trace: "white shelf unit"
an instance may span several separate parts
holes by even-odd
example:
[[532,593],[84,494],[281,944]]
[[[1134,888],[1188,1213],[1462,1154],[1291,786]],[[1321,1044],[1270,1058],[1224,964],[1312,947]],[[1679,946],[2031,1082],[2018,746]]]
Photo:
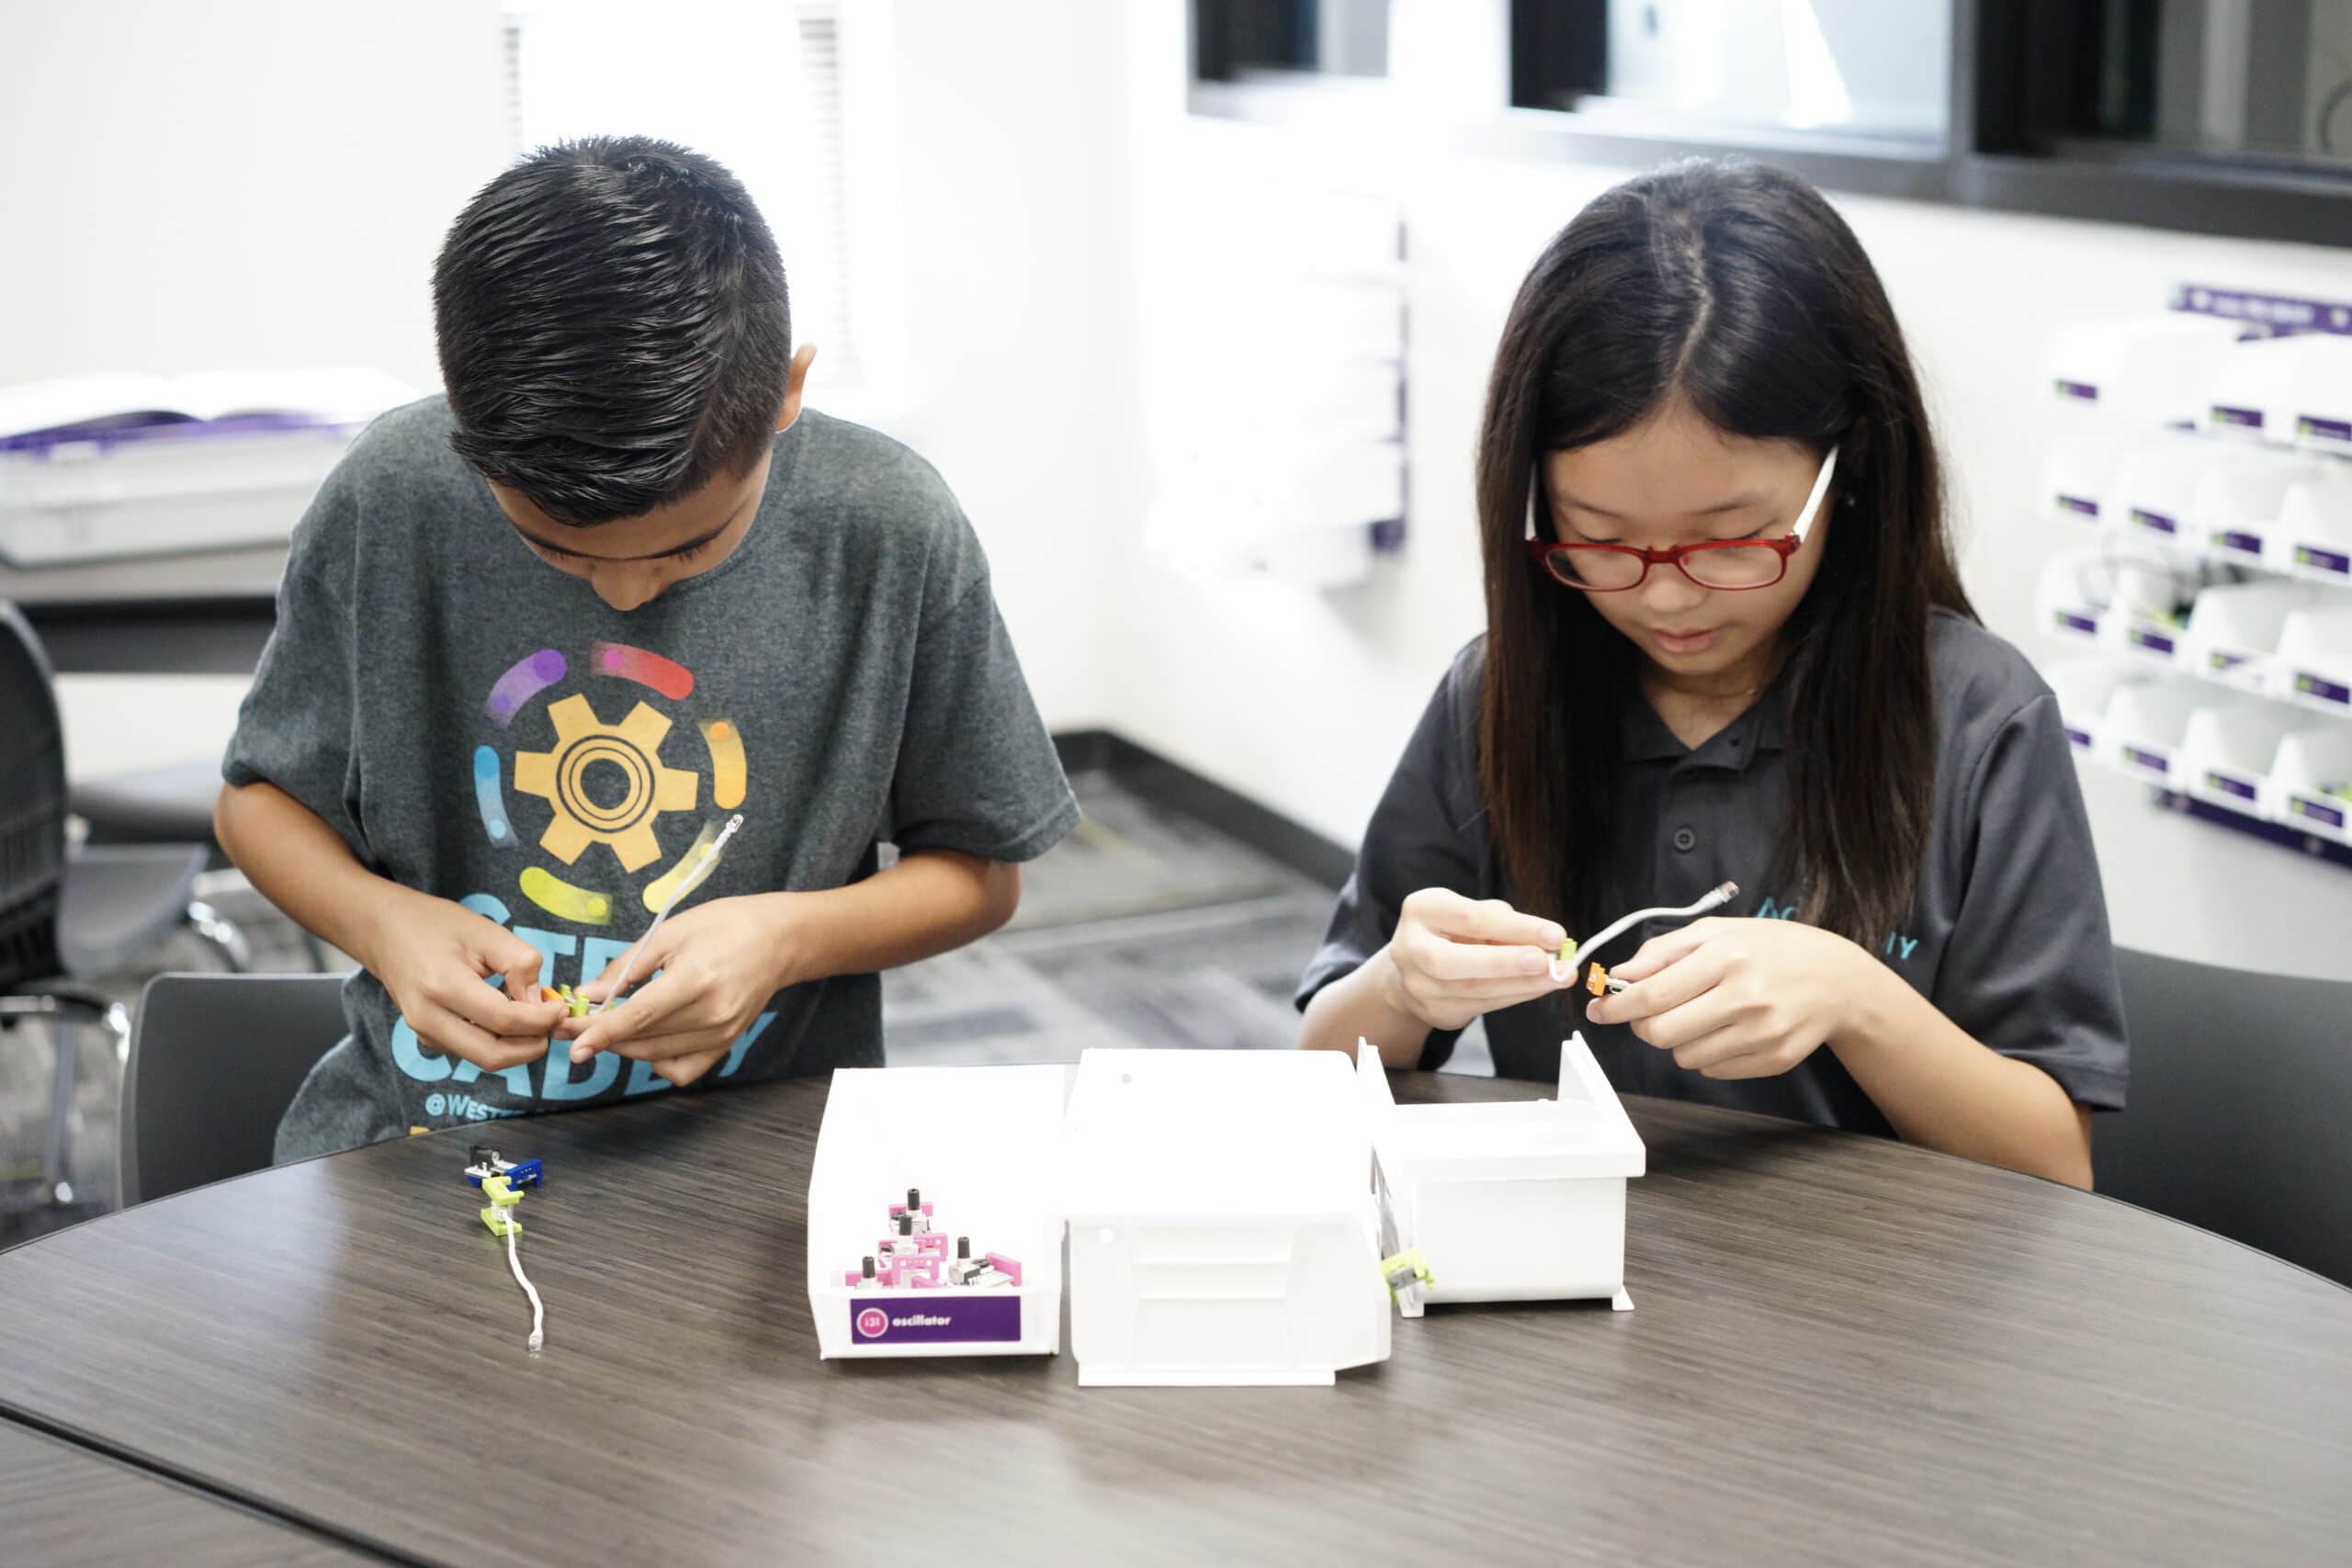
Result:
[[[2237,818],[2303,836],[2307,848],[2352,849],[2352,339],[2326,331],[2218,344],[2234,326],[2190,312],[2209,308],[2217,292],[2184,288],[2176,317],[2099,323],[2061,336],[2044,364],[2044,383],[2063,405],[2100,411],[2102,428],[2058,435],[2044,458],[2038,511],[2082,542],[2046,568],[2037,604],[2042,628],[2092,653],[2048,671],[2075,746],[2101,764]],[[2309,325],[2347,319],[2341,306],[2222,295],[2241,321]]]

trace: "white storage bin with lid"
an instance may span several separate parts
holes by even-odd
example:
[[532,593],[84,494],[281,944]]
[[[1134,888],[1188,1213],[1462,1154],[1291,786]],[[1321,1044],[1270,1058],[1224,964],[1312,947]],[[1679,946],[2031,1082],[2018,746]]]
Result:
[[[1056,1353],[1060,1341],[1061,1226],[1053,1203],[1067,1074],[1061,1066],[836,1069],[823,1113],[808,1190],[807,1283],[823,1359]],[[863,1259],[888,1254],[910,1187],[918,1190],[935,1239],[910,1250],[888,1282],[864,1279]],[[968,1237],[975,1258],[994,1258],[993,1282],[965,1285],[950,1281],[956,1237]]]
[[2184,669],[2250,691],[2267,694],[2275,689],[2272,666],[2288,615],[2312,603],[2320,591],[2298,582],[2267,580],[2249,582],[2219,584],[2202,590],[2194,601],[2179,640],[2178,660]]
[[2093,402],[2128,423],[2144,425],[2202,425],[2209,415],[2211,388],[2225,356],[2242,331],[2236,323],[2217,318],[2177,312],[2161,312],[2134,317],[2079,323],[2059,333],[2043,359],[2044,378],[2053,393],[2069,401]]
[[2041,502],[2044,517],[2050,521],[2098,525],[2109,521],[2103,509],[2125,454],[2144,438],[2105,432],[2063,435],[2052,441],[2041,476]]
[[2269,814],[2278,821],[2338,843],[2352,843],[2352,725],[2309,721],[2281,739],[2267,779]]
[[2044,674],[2059,706],[2062,721],[2071,744],[2078,751],[2104,757],[2109,754],[2102,743],[2109,712],[2117,690],[2127,684],[2143,684],[2159,678],[2154,671],[2134,663],[2106,658],[2064,660],[2050,667]]
[[2267,790],[2267,776],[2281,740],[2301,721],[2293,710],[2270,702],[2203,706],[2193,712],[2174,758],[2172,771],[2177,786],[2210,803],[2253,816],[2262,816]]
[[2211,385],[2205,427],[2217,434],[2282,443],[2294,440],[2299,383],[2303,365],[2324,348],[2325,339],[2321,334],[2297,334],[2286,336],[2248,338],[2233,344],[2222,358]]
[[2111,701],[2103,737],[2110,759],[2128,771],[2167,787],[2177,788],[2174,756],[2186,736],[2189,721],[2198,709],[2230,700],[2215,688],[2178,677],[2167,676],[2146,682],[2119,686]]
[[2230,456],[2223,448],[2188,437],[2138,441],[2120,457],[2105,511],[2115,525],[2154,535],[2161,542],[2179,542],[2190,505],[2204,473]]
[[1609,1298],[1619,1311],[1632,1308],[1623,1282],[1626,1182],[1645,1170],[1645,1148],[1579,1033],[1564,1043],[1557,1100],[1400,1106],[1395,1101],[1375,1047],[1359,1043],[1358,1067],[1398,1247],[1419,1251],[1431,1280],[1400,1295],[1405,1315],[1419,1316],[1423,1303]]
[[2324,479],[2329,471],[2316,460],[2267,449],[2245,451],[2235,461],[2208,466],[2188,507],[2187,535],[2208,553],[2245,565],[2265,566],[2271,562],[2271,542],[2278,530],[2287,494],[2295,484]]
[[1351,1063],[1330,1051],[1095,1050],[1083,1052],[1065,1121],[1060,1208],[1069,1225],[1070,1343],[1081,1384],[1190,1386],[1332,1383],[1339,1371],[1387,1358],[1394,1313],[1381,1269],[1368,1121]]
[[2352,338],[2334,333],[2309,333],[2301,353],[2293,359],[2291,397],[2295,418],[2293,438],[2298,444],[2319,450],[2340,454],[2352,453]]
[[2352,586],[2352,480],[2332,476],[2292,485],[2287,492],[2270,553],[2271,561],[2282,569],[2307,579],[2339,586]]
[[2352,716],[2352,604],[2342,595],[2329,593],[2320,603],[2291,612],[2286,619],[2274,665],[2277,694],[2306,706],[2340,716]]

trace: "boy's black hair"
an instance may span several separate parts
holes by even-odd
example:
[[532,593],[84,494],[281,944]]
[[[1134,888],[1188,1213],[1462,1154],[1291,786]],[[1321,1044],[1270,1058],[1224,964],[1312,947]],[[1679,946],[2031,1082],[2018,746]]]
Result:
[[440,367],[456,426],[452,446],[482,476],[523,493],[552,519],[582,527],[641,514],[723,476],[745,473],[769,445],[786,389],[791,346],[786,281],[774,238],[740,182],[716,161],[666,141],[642,137],[596,137],[554,145],[527,156],[484,186],[452,225],[435,265],[434,292]]

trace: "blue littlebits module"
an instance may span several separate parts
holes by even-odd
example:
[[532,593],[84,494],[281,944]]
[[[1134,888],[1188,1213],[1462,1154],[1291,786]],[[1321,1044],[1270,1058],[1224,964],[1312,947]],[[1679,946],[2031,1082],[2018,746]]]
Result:
[[504,1176],[513,1189],[543,1186],[543,1161],[537,1157],[519,1162],[508,1162],[493,1148],[476,1145],[469,1151],[470,1163],[464,1173],[470,1185],[480,1187],[485,1179],[494,1176]]

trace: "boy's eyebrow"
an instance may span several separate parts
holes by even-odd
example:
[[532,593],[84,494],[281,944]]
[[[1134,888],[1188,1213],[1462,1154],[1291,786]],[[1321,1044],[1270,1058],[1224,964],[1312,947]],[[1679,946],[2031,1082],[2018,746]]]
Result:
[[[1743,510],[1763,504],[1770,497],[1750,492],[1722,501],[1696,510],[1687,515],[1705,516]],[[1579,501],[1555,487],[1552,492],[1555,501],[1562,506],[1621,523],[1626,520],[1623,514]]]
[[660,551],[628,557],[607,557],[590,554],[546,540],[509,519],[511,525],[526,541],[549,553],[612,563],[624,563],[660,559],[688,554],[708,544],[723,534],[735,519],[736,513],[731,513],[718,526],[691,541]]

